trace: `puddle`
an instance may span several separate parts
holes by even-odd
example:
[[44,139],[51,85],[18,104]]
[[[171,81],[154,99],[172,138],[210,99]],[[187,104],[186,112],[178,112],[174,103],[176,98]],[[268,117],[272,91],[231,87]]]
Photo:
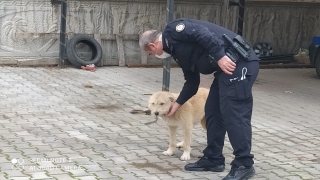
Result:
[[95,105],[91,108],[98,109],[102,109],[113,110],[121,108],[120,107],[116,105]]
[[133,163],[131,164],[137,168],[142,169],[147,168],[151,168],[158,169],[160,171],[167,173],[168,171],[177,170],[181,170],[181,168],[177,167],[173,167],[171,166],[167,168],[164,168],[160,166],[155,163],[146,162],[144,163]]

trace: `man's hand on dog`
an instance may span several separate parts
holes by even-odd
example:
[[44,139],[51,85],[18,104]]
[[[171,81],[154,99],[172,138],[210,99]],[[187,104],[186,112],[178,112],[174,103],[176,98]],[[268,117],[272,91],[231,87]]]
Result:
[[175,102],[171,105],[171,106],[167,114],[168,117],[169,115],[169,117],[173,115],[181,106],[181,105]]
[[222,57],[219,61],[218,59],[218,64],[222,71],[229,75],[232,75],[232,72],[235,70],[236,66],[236,65],[229,57],[226,56]]

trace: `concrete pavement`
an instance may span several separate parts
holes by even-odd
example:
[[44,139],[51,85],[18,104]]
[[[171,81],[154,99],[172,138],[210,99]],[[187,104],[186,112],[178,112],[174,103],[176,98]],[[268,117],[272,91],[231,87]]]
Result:
[[[233,158],[230,144],[227,137],[224,152],[226,159],[226,171],[221,173],[203,172],[187,172],[182,169],[187,162],[178,160],[183,151],[178,150],[170,157],[162,155],[162,151],[166,150],[168,141],[167,131],[162,121],[145,126],[144,123],[153,121],[154,117],[141,114],[131,114],[131,110],[146,110],[147,101],[150,94],[161,89],[162,85],[162,68],[134,68],[106,67],[98,68],[96,72],[92,72],[70,68],[63,69],[53,68],[32,68],[0,67],[0,179],[56,179],[60,180],[77,179],[87,180],[96,179],[123,179],[127,180],[142,179],[150,180],[163,179],[207,179],[218,180],[225,176],[230,168],[229,164]],[[253,153],[255,157],[255,167],[258,175],[251,179],[259,180],[281,180],[320,179],[320,81],[317,77],[314,69],[261,69],[254,88],[253,139]],[[199,124],[194,131],[192,142],[191,162],[196,161],[206,145],[206,135]],[[184,82],[181,69],[172,67],[170,91],[179,92]],[[213,79],[212,75],[202,76],[201,86],[208,87]],[[181,137],[181,131],[177,139]]]

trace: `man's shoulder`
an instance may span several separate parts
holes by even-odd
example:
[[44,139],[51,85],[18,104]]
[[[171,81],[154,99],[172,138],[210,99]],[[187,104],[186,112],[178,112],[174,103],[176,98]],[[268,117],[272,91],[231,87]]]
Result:
[[176,19],[175,19],[169,22],[168,24],[179,22],[183,21],[187,21],[191,19],[185,18],[178,18]]
[[185,30],[186,28],[186,30],[190,27],[190,23],[192,19],[184,18],[179,18],[169,22],[166,27],[164,31],[170,31],[171,33],[176,32],[180,33],[181,32]]
[[187,28],[188,24],[189,24],[190,27],[196,25],[196,26],[201,25],[207,27],[216,26],[220,26],[216,24],[211,22],[195,19],[185,18],[178,18],[174,20],[173,20],[168,23],[166,27],[170,29],[175,28],[179,25],[185,25]]
[[167,24],[167,28],[174,28],[179,24],[184,24],[189,20],[185,18],[179,18],[171,21]]

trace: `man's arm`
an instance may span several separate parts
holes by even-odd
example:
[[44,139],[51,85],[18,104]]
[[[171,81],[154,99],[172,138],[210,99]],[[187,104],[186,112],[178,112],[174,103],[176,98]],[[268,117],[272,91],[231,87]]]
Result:
[[182,90],[176,101],[170,108],[168,113],[167,116],[172,116],[180,107],[182,105],[194,95],[197,93],[199,87],[200,81],[200,73],[196,71],[197,72],[187,71],[183,70],[184,75],[186,82],[185,82]]
[[200,73],[197,71],[191,72],[193,71],[187,71],[182,69],[184,74],[184,77],[186,81],[184,84],[182,91],[181,90],[180,94],[177,99],[176,102],[181,105],[185,103],[188,100],[194,95],[197,93],[199,87],[200,81]]

